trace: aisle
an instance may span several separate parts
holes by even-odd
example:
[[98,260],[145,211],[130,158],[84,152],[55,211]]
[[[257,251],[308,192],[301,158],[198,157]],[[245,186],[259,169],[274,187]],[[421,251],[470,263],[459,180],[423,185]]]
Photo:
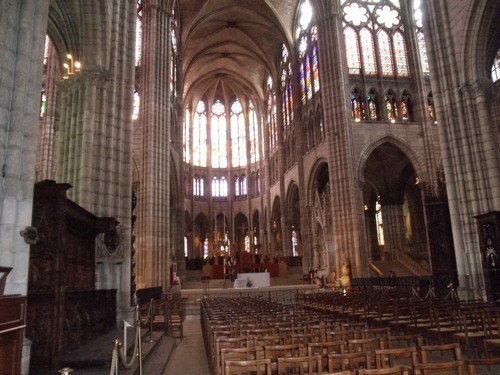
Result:
[[199,315],[187,315],[184,324],[184,337],[182,341],[177,338],[177,344],[174,349],[163,375],[209,375],[210,373],[203,340]]

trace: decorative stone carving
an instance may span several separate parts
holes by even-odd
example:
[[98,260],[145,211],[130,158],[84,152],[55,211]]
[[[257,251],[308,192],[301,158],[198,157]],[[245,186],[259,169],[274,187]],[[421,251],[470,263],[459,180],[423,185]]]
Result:
[[24,239],[27,244],[31,245],[35,245],[38,241],[39,240],[37,228],[36,227],[28,226],[20,232],[20,234]]

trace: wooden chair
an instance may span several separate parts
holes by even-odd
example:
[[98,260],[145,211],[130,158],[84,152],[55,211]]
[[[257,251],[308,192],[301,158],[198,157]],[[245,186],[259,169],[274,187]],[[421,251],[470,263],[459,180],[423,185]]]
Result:
[[221,337],[215,339],[215,345],[213,354],[216,359],[212,358],[212,362],[215,366],[214,373],[219,374],[223,372],[221,358],[222,349],[227,348],[243,348],[247,347],[247,339],[239,337],[235,338],[236,337]]
[[391,333],[390,328],[386,327],[381,327],[377,328],[370,328],[362,330],[361,333],[363,339],[374,338],[382,338],[384,342],[384,346],[388,348],[388,341],[390,336],[391,338]]
[[368,339],[360,339],[348,340],[348,349],[349,353],[363,352],[367,353],[370,358],[371,363],[369,368],[375,367],[375,350],[385,349],[384,342],[382,338],[370,338]]
[[311,375],[316,374],[320,374],[322,370],[322,365],[321,363],[322,359],[320,355],[314,355],[312,356],[289,357],[277,358],[277,363],[278,375],[297,374],[306,374]]
[[423,337],[419,334],[407,334],[409,335],[404,335],[388,336],[388,344],[387,348],[396,348],[411,347],[420,348],[424,344]]
[[360,330],[350,329],[352,330],[348,330],[328,331],[326,333],[326,340],[329,341],[334,341],[341,340],[345,341],[355,339],[361,339],[361,332]]
[[485,358],[469,360],[466,361],[466,365],[468,370],[468,375],[491,374],[491,375],[500,374],[500,357],[493,357],[491,358]]
[[168,331],[171,336],[175,337],[175,331],[179,332],[178,333],[178,337],[182,340],[183,336],[183,324],[185,316],[184,304],[181,300],[177,301],[173,300],[165,304],[166,314],[166,319],[168,327]]
[[307,355],[307,350],[304,345],[299,343],[300,344],[292,344],[272,345],[268,345],[264,346],[264,357],[271,360],[272,364],[272,370],[273,374],[277,372],[277,359],[287,357],[298,357]]
[[226,361],[231,360],[242,360],[246,361],[260,359],[264,359],[264,351],[262,347],[254,347],[248,348],[221,348],[221,365],[222,363],[221,370],[223,375],[225,375],[225,365]]
[[341,340],[336,341],[329,341],[318,343],[307,343],[307,353],[309,356],[316,355],[322,355],[322,361],[323,369],[326,370],[328,369],[328,354],[338,354],[346,352],[347,343]]
[[433,374],[445,371],[454,371],[454,374],[463,375],[463,361],[460,347],[458,343],[453,343],[451,344],[445,344],[429,346],[423,346],[419,349],[421,362],[420,364],[415,357],[414,371],[419,371],[421,375]]
[[450,362],[446,362],[426,363],[416,364],[414,367],[414,371],[418,371],[419,374],[424,375],[438,374],[443,373],[460,375],[464,375],[462,362],[458,361],[452,361]]
[[252,374],[259,375],[271,375],[271,359],[265,359],[247,360],[226,360],[224,367],[224,375],[248,375]]
[[250,337],[248,343],[249,346],[259,347],[263,347],[267,345],[279,345],[283,344],[283,337],[280,335],[272,335],[268,336],[260,336]]
[[358,369],[357,371],[357,375],[406,375],[408,370],[404,367],[389,367],[391,368],[375,369]]
[[[419,351],[422,363],[440,362],[444,359],[450,359],[453,361],[462,361],[462,357],[460,345],[457,343],[450,343],[452,344],[431,345],[421,346]],[[441,358],[436,360],[436,354],[440,355]]]
[[410,375],[413,371],[413,369],[418,356],[416,355],[417,349],[414,347],[408,347],[404,348],[398,348],[375,350],[376,368],[380,369],[401,366],[405,367]]
[[371,361],[369,353],[363,352],[359,352],[355,353],[328,354],[328,371],[331,372],[348,370],[353,371],[360,368],[370,368],[371,364]]
[[357,352],[374,352],[376,350],[384,349],[384,340],[381,338],[374,337],[376,338],[360,339],[347,340],[348,346],[348,350],[350,353]]
[[299,343],[304,345],[305,346],[309,343],[315,342],[319,343],[321,341],[321,337],[319,334],[313,333],[307,333],[305,334],[292,334],[291,337],[291,343],[294,344]]
[[480,356],[483,349],[483,340],[494,337],[494,318],[489,304],[485,303],[481,303],[479,304],[474,304],[461,310],[459,317],[460,326],[453,335],[454,341],[458,341],[470,356],[475,358]]

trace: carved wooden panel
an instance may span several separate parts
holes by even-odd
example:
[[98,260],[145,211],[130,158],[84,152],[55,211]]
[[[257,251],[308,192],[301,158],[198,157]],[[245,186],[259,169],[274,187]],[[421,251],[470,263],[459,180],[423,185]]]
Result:
[[485,283],[486,292],[489,300],[496,301],[500,299],[500,212],[496,211],[474,217],[477,221],[479,242]]
[[116,305],[116,290],[95,290],[95,241],[97,234],[116,229],[117,222],[112,218],[99,218],[66,198],[66,191],[72,186],[51,181],[43,181],[35,184],[32,226],[38,229],[38,242],[31,246],[28,291],[27,336],[32,340],[31,355],[31,370],[46,369],[53,371],[59,368],[61,358],[65,351],[76,348],[97,336],[115,327]]
[[26,298],[19,296],[10,296],[0,296],[0,374],[5,375],[18,375],[21,371],[21,358],[25,324],[26,304]]

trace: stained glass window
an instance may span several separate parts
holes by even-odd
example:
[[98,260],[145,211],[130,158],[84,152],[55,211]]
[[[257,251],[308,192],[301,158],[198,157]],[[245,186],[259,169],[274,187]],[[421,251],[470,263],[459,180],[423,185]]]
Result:
[[310,77],[311,77],[310,67],[308,58],[305,58],[304,62],[305,72],[305,82],[307,94],[307,98],[310,99],[312,98],[311,81]]
[[407,54],[405,41],[403,36],[401,32],[397,31],[393,36],[395,56],[396,62],[397,71],[399,76],[408,76],[409,74],[407,59]]
[[398,10],[397,10],[392,7],[388,5],[383,6],[376,9],[376,20],[379,25],[384,27],[388,29],[391,29],[396,26],[400,25],[400,18]]
[[290,122],[289,113],[287,106],[288,100],[289,100],[288,95],[288,91],[285,87],[285,89],[283,93],[282,114],[283,118],[283,123],[285,132]]
[[304,0],[299,7],[299,19],[296,37],[298,41],[296,46],[300,60],[299,75],[300,73],[301,99],[303,104],[306,104],[307,99],[312,99],[315,93],[319,91],[320,87],[320,81],[318,63],[318,49],[317,45],[318,35],[317,25],[313,24],[314,18],[313,10],[308,0]]
[[414,0],[413,5],[413,12],[414,20],[416,28],[417,40],[420,58],[420,62],[423,74],[428,76],[430,72],[429,68],[427,55],[425,43],[425,37],[423,31],[423,25],[421,5],[421,0]]
[[214,168],[227,168],[227,146],[226,131],[227,123],[226,125],[225,107],[219,98],[215,102],[212,106],[211,121],[211,166]]
[[368,112],[370,120],[378,120],[379,118],[378,100],[376,91],[372,89],[368,92],[367,99]]
[[429,75],[430,71],[428,63],[426,48],[425,43],[425,38],[423,33],[418,31],[417,36],[418,44],[420,59],[422,70],[422,71],[425,75]]
[[384,30],[379,30],[378,33],[379,50],[381,63],[382,73],[385,76],[394,76],[394,69],[392,55],[392,51],[390,39],[388,33]]
[[[277,140],[276,115],[276,95],[273,87],[273,83],[271,77],[268,78],[267,87],[267,123],[269,134],[269,148],[272,153],[276,150]],[[264,140],[264,137],[260,138]]]
[[247,194],[247,179],[246,175],[242,175],[240,179],[241,188],[241,192],[243,196],[246,196]]
[[141,64],[141,58],[142,36],[142,5],[138,3],[137,6],[137,13],[136,34],[135,56],[135,66],[140,66]]
[[292,230],[291,236],[292,244],[292,256],[298,256],[298,238],[297,233],[293,228]]
[[312,48],[311,55],[312,72],[314,91],[315,93],[319,91],[320,85],[319,79],[318,60],[317,51],[317,47],[315,44]]
[[45,86],[46,85],[42,84],[40,92],[40,107],[39,118],[42,119],[44,118],[46,113],[47,107],[47,100]]
[[234,185],[235,191],[235,196],[238,197],[243,197],[247,195],[247,179],[245,175],[244,174],[240,176],[235,176],[235,187]]
[[291,75],[292,77],[291,69],[291,65],[288,59],[288,50],[284,44],[282,47],[282,55],[281,68],[282,74],[281,78],[282,96],[282,101],[281,105],[283,124],[285,132],[291,122],[292,117],[291,113],[290,98],[289,86],[291,85]]
[[305,74],[304,64],[305,63],[301,62],[300,67],[300,76],[301,94],[301,99],[304,104],[306,103],[306,93]]
[[500,49],[499,49],[496,54],[492,65],[491,71],[492,81],[495,82],[499,80],[500,78]]
[[259,149],[259,125],[255,111],[252,103],[250,101],[249,118],[249,124],[250,146],[250,159],[252,164],[257,162],[260,160]]
[[241,195],[240,188],[240,184],[239,177],[237,176],[234,177],[234,182],[235,196],[238,197]]
[[133,105],[133,109],[132,120],[137,120],[139,116],[140,102],[140,96],[137,89],[134,90]]
[[190,111],[188,107],[187,106],[184,113],[183,140],[183,156],[184,160],[187,164],[191,162],[191,154],[190,150],[191,150],[190,144],[191,126],[191,115]]
[[374,48],[373,39],[372,33],[365,27],[360,31],[361,44],[363,47],[362,51],[363,57],[363,61],[364,73],[368,75],[373,75],[377,74],[377,70],[375,56]]
[[232,163],[233,167],[246,166],[246,147],[245,124],[244,115],[242,110],[241,103],[236,99],[233,103],[231,107],[231,137],[232,147],[231,151],[232,155]]
[[344,39],[346,50],[346,55],[347,63],[349,74],[359,74],[361,67],[361,62],[359,48],[358,39],[357,34],[353,28],[347,27],[344,31]]
[[396,99],[392,91],[390,89],[387,94],[385,99],[386,113],[387,119],[391,120],[395,120],[398,116],[397,106]]
[[411,100],[411,96],[405,91],[404,91],[401,97],[400,103],[401,109],[401,118],[405,120],[410,120],[412,116]]
[[193,119],[193,164],[196,166],[200,166],[204,167],[207,166],[207,118],[206,107],[204,102],[200,100],[198,103]]
[[170,73],[169,82],[170,90],[175,97],[176,93],[175,86],[176,76],[176,67],[177,45],[177,39],[176,35],[177,29],[177,23],[176,18],[174,13],[171,19],[171,48],[172,50],[170,56]]
[[404,28],[401,18],[399,0],[353,0],[349,1],[342,1],[344,32],[344,40],[348,70],[350,75],[377,75],[379,71],[384,76],[393,76],[397,73],[401,77],[409,77],[406,43],[403,36]]
[[201,197],[204,196],[204,177],[200,177],[197,175],[195,175],[193,181],[193,195]]
[[48,59],[50,46],[51,46],[49,37],[46,35],[45,39],[45,43],[44,54],[43,64],[46,65],[48,64]]
[[357,122],[364,120],[364,103],[358,89],[357,88],[352,91],[351,96],[351,114],[353,119]]

